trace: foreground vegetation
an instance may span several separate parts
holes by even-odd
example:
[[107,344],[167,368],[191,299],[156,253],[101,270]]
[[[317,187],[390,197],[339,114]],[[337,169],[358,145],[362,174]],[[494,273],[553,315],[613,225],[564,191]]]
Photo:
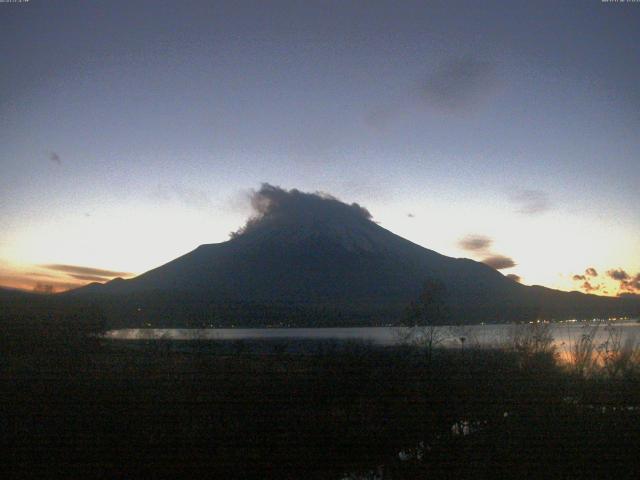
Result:
[[598,359],[614,353],[595,344],[588,358],[588,339],[573,353],[584,362],[564,363],[543,328],[524,327],[499,348],[481,350],[469,345],[456,349],[437,349],[437,342],[426,344],[419,335],[407,336],[407,343],[389,349],[361,343],[313,342],[292,354],[290,341],[206,343],[187,352],[176,351],[176,343],[152,343],[135,350],[84,335],[39,341],[3,343],[0,396],[3,479],[20,476],[45,477],[124,478],[170,476],[195,476],[209,478],[385,478],[639,478],[640,468],[637,452],[640,441],[640,363],[632,353],[618,369]]

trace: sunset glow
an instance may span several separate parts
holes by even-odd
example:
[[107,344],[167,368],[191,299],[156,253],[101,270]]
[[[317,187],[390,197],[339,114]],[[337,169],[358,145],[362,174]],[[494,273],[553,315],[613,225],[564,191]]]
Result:
[[[161,5],[136,1],[120,19],[120,7],[109,3],[57,4],[32,2],[3,12],[0,34],[6,73],[0,80],[5,95],[0,103],[0,286],[58,292],[94,281],[140,274],[207,243],[223,242],[251,216],[247,193],[264,182],[305,191],[322,191],[365,206],[382,227],[442,254],[487,262],[525,284],[605,295],[640,292],[640,217],[637,212],[640,171],[637,12],[596,3],[552,4],[553,15],[531,2],[516,8],[467,6],[462,16],[443,6],[375,4],[366,9],[339,1],[331,7],[304,3],[293,9],[272,9],[259,3],[247,10],[228,4]],[[55,264],[104,271],[104,275],[90,275],[47,267]],[[464,249],[462,240],[479,236],[486,244]],[[589,267],[599,275],[584,275]]]

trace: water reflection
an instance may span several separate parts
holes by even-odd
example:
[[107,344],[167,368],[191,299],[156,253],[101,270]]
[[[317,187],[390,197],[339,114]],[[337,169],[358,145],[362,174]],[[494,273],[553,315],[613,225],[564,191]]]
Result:
[[[381,345],[392,345],[400,343],[407,330],[396,327],[352,327],[348,328],[263,328],[243,329],[239,328],[181,329],[158,329],[154,328],[136,329],[121,329],[107,332],[106,337],[110,339],[129,340],[153,340],[157,339],[182,341],[197,340],[301,339],[314,340],[346,340],[365,341]],[[552,323],[543,325],[551,336],[551,341],[559,353],[572,351],[579,347],[589,347],[585,343],[585,338],[590,338],[593,348],[608,343],[610,347],[613,343],[612,332],[616,333],[618,343],[628,346],[637,344],[636,340],[640,331],[640,323],[633,321],[626,322],[613,322],[608,324],[587,322],[583,323]],[[532,328],[530,324],[519,325],[504,324],[500,325],[447,326],[435,327],[435,334],[442,339],[439,346],[449,348],[458,347],[462,344],[469,347],[493,347],[513,344],[514,338],[524,330]]]

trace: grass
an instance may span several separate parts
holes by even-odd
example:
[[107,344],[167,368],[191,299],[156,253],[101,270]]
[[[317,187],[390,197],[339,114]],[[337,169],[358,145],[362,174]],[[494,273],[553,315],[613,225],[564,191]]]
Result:
[[[384,471],[386,478],[639,478],[640,470],[637,448],[640,444],[640,378],[631,367],[624,376],[603,365],[597,374],[562,364],[543,330],[517,331],[507,346],[493,349],[436,349],[427,357],[419,346],[378,347],[360,342],[322,342],[295,349],[287,342],[261,344],[257,342],[204,344],[190,352],[176,351],[172,343],[134,349],[115,348],[116,343],[90,347],[78,339],[59,343],[59,348],[41,347],[4,349],[0,373],[0,411],[3,476],[113,478],[196,476],[204,478],[281,478],[336,479]],[[462,421],[475,426],[470,435],[453,435],[451,426]],[[402,451],[414,452],[402,461],[398,455]],[[615,350],[612,340],[607,355]]]

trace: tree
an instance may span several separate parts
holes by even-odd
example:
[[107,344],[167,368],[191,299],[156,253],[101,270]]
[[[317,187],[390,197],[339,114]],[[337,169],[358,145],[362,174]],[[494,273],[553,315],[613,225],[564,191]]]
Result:
[[439,281],[431,279],[426,281],[417,299],[410,304],[405,315],[405,325],[399,334],[403,341],[425,349],[425,353],[428,363],[431,364],[434,349],[448,337],[441,326],[446,324],[449,314],[446,302],[446,287]]
[[421,290],[417,299],[410,304],[407,313],[407,319],[418,326],[444,325],[449,318],[449,314],[446,302],[446,289],[443,283],[437,280],[430,279],[426,281]]

